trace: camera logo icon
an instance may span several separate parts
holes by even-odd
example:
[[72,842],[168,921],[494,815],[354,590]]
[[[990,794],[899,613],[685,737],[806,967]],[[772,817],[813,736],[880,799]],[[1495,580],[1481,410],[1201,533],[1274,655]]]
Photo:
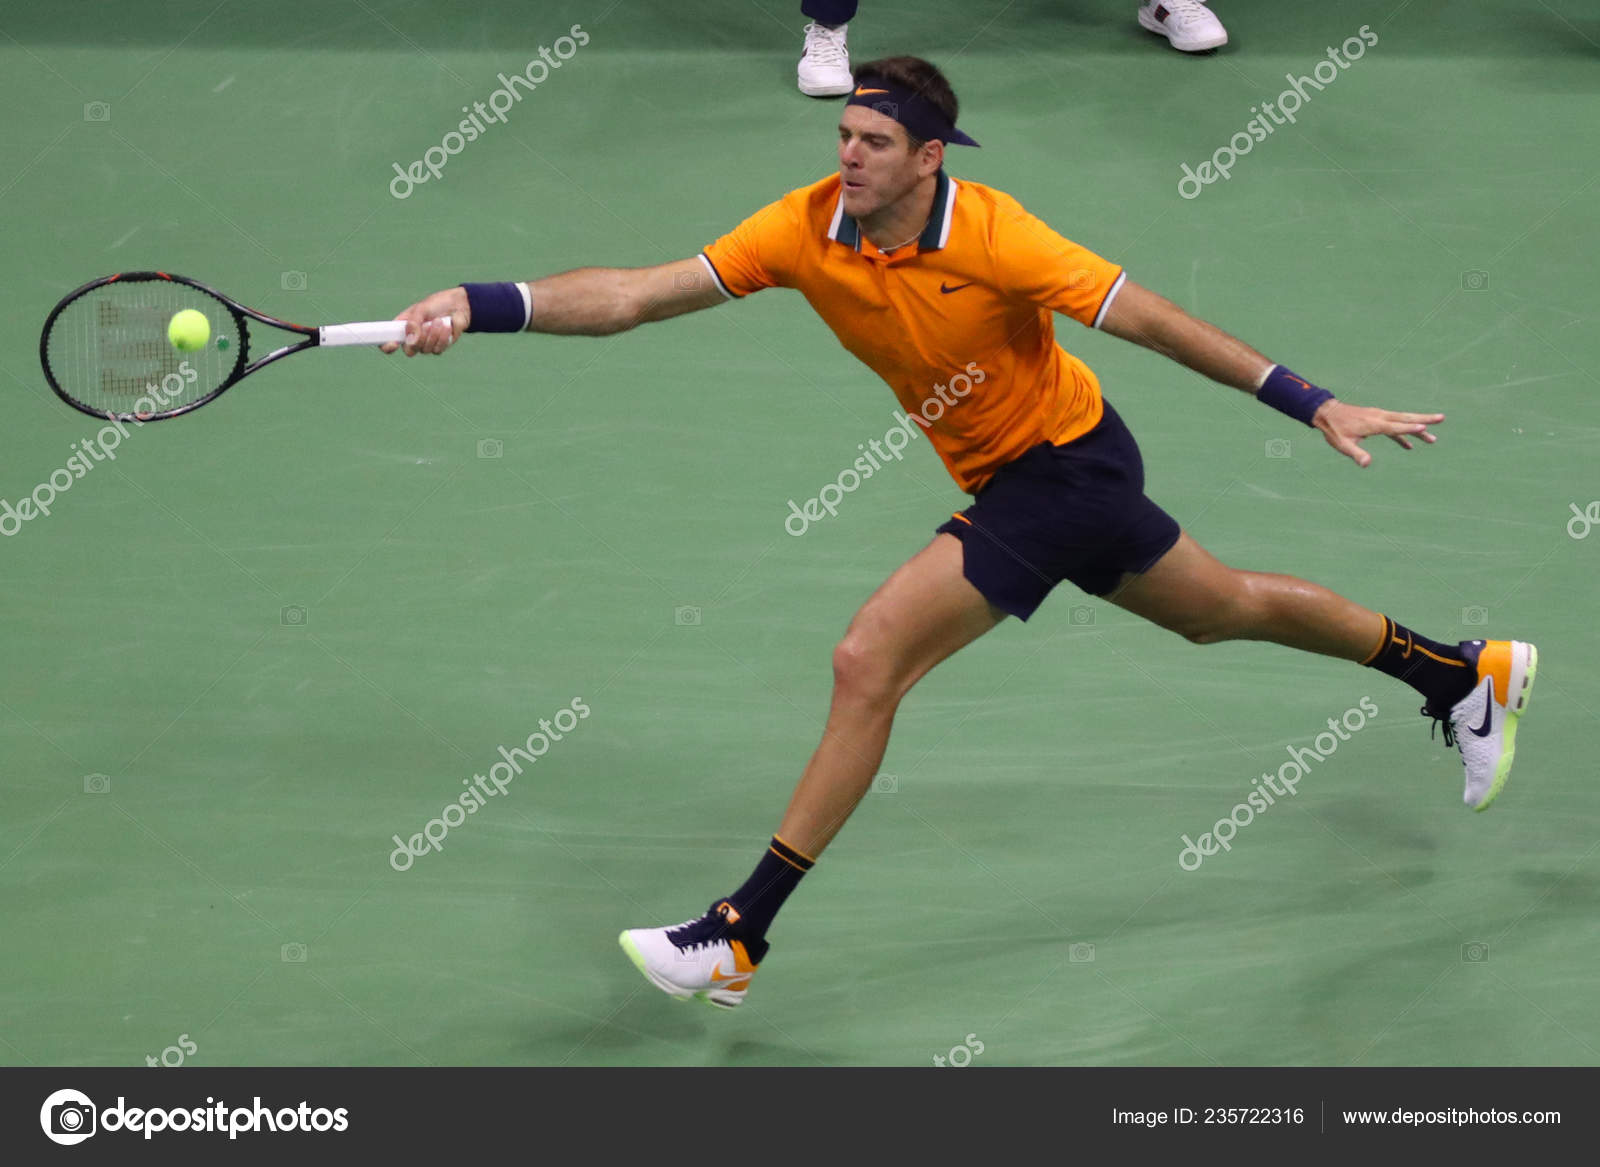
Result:
[[1091,963],[1095,961],[1096,955],[1096,946],[1092,943],[1081,942],[1070,945],[1068,954],[1070,963]]
[[280,623],[286,627],[304,627],[307,622],[307,609],[299,605],[290,605],[282,608],[280,612]]
[[282,271],[280,279],[281,286],[284,291],[305,291],[307,287],[307,274],[303,271],[292,271]]
[[1469,942],[1462,945],[1461,950],[1461,960],[1466,963],[1482,963],[1487,961],[1489,957],[1489,944],[1485,942]]
[[304,943],[296,942],[291,942],[282,945],[280,951],[281,961],[285,963],[305,963],[307,959],[307,947]]
[[898,792],[898,780],[895,775],[887,774],[880,774],[874,778],[871,787],[872,793],[883,794],[892,794]]
[[482,459],[500,459],[503,455],[503,441],[499,439],[480,439],[477,443],[477,458]]
[[1485,607],[1473,605],[1462,608],[1461,623],[1466,626],[1483,626],[1489,622],[1489,610]]
[[677,272],[674,277],[675,288],[679,290],[698,290],[703,286],[704,280],[703,273],[697,271]]
[[84,104],[84,121],[89,122],[108,122],[111,118],[111,108],[108,102],[92,101]]
[[109,776],[97,773],[84,776],[83,787],[85,794],[102,794],[109,793],[111,783]]
[[1581,541],[1587,537],[1595,526],[1600,524],[1600,501],[1591,501],[1583,511],[1574,503],[1568,504],[1573,517],[1566,523],[1566,531],[1570,538]]
[[1095,624],[1096,612],[1094,607],[1086,605],[1076,605],[1069,610],[1069,621],[1072,626],[1089,626]]
[[41,1108],[40,1116],[41,1127],[48,1138],[59,1145],[76,1145],[95,1134],[97,1127],[97,1107],[87,1096],[77,1090],[63,1089],[50,1093]]
[[1287,439],[1270,439],[1265,442],[1265,456],[1270,459],[1287,459],[1291,457],[1291,442]]
[[1489,273],[1481,270],[1470,270],[1462,273],[1462,286],[1464,290],[1473,291],[1486,290],[1489,286]]
[[679,606],[674,609],[674,622],[676,626],[689,627],[696,627],[702,624],[702,609],[694,606]]

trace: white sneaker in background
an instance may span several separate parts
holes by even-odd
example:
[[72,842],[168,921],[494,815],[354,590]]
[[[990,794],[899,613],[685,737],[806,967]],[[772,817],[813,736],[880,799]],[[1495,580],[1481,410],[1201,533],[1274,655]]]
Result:
[[831,29],[815,23],[805,25],[805,38],[803,50],[798,66],[798,87],[803,94],[815,97],[841,96],[850,93],[853,87],[847,48],[847,23]]
[[1218,19],[1201,0],[1158,0],[1141,4],[1137,14],[1140,25],[1147,30],[1166,36],[1174,47],[1184,52],[1196,52],[1217,48],[1227,43],[1228,37],[1226,31]]

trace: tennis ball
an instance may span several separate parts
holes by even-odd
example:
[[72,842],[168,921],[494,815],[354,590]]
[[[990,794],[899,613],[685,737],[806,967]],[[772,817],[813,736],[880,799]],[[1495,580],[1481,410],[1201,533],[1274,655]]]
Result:
[[168,329],[169,342],[176,348],[182,351],[195,351],[204,347],[210,338],[210,325],[206,316],[196,309],[185,309],[175,314],[171,319]]

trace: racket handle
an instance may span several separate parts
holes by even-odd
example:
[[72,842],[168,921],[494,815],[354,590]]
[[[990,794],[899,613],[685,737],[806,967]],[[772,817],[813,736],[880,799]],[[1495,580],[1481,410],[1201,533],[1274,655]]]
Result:
[[[409,325],[404,321],[393,320],[389,321],[361,322],[319,327],[319,344],[324,347],[364,346],[404,342]],[[440,318],[446,327],[450,327],[450,316]]]

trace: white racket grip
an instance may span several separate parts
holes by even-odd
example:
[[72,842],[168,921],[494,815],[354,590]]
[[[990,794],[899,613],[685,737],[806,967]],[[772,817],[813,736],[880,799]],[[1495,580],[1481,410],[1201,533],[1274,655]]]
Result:
[[[389,321],[359,322],[319,327],[319,346],[330,347],[362,346],[404,342],[409,325],[404,321],[393,320]],[[451,317],[445,316],[439,319],[447,328],[451,327]]]

